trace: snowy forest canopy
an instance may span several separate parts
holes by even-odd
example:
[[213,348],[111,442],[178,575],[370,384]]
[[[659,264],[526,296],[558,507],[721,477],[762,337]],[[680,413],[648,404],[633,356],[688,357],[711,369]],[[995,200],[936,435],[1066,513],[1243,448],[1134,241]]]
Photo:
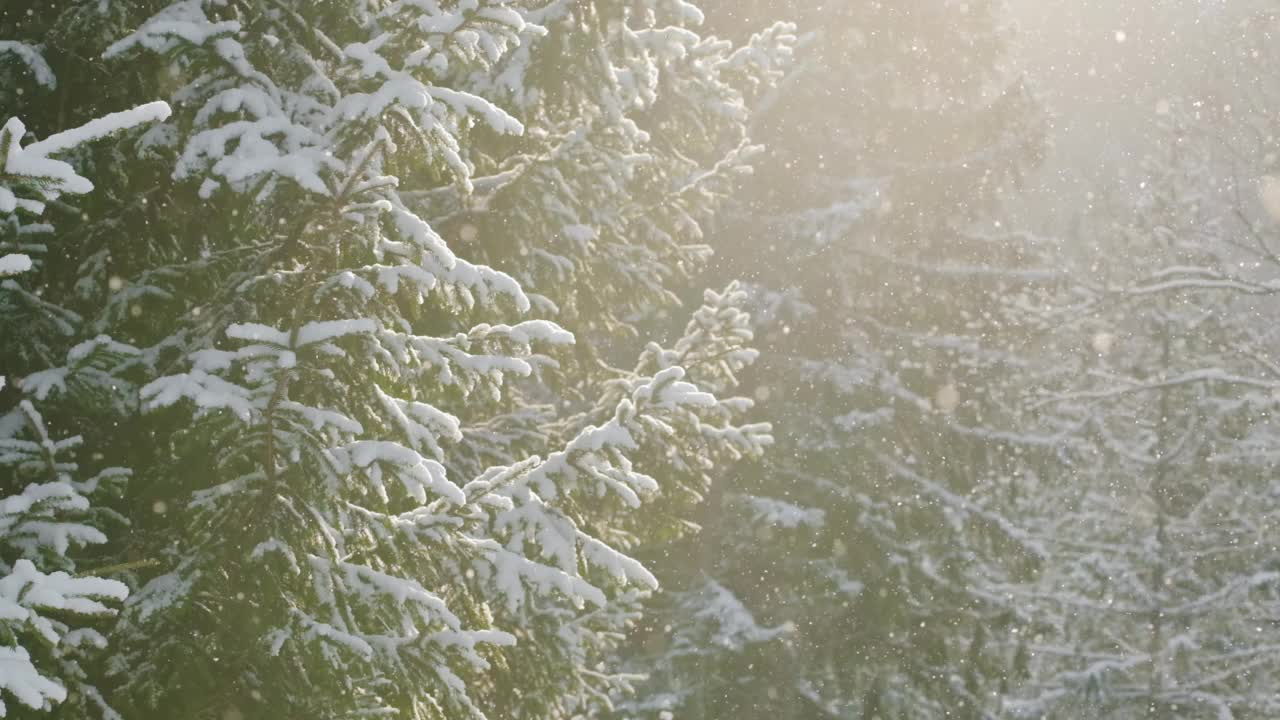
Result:
[[0,717],[93,719],[722,720],[1270,720],[1280,716],[1280,303],[1280,0],[14,0],[0,0]]

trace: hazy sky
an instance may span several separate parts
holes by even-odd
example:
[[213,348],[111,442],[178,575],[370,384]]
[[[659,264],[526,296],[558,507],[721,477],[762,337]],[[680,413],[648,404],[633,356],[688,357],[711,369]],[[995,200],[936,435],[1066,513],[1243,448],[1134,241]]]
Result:
[[1024,70],[1050,113],[1050,137],[1054,147],[1040,179],[1039,200],[1062,209],[1077,204],[1087,192],[1103,184],[1113,187],[1137,178],[1137,164],[1154,139],[1158,104],[1191,94],[1214,44],[1212,38],[1256,0],[1007,0],[1018,31],[1011,61]]

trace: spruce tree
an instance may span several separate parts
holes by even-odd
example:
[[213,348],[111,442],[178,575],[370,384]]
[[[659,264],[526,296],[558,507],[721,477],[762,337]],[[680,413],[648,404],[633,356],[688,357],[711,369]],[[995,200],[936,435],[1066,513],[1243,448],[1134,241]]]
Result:
[[[0,716],[56,707],[80,717],[114,717],[114,713],[88,674],[84,662],[106,644],[100,620],[111,615],[129,592],[123,583],[83,571],[84,548],[108,542],[105,531],[122,529],[119,516],[95,501],[118,492],[130,470],[104,464],[83,435],[54,431],[37,405],[65,405],[70,394],[89,407],[115,395],[113,367],[120,357],[137,351],[104,335],[82,341],[83,317],[45,297],[56,283],[45,259],[63,250],[68,238],[51,221],[51,206],[73,210],[67,199],[93,191],[94,185],[67,159],[78,155],[86,144],[169,116],[169,108],[161,102],[99,117],[79,127],[32,139],[20,117],[8,117],[0,131],[0,394],[0,539]],[[0,41],[0,59],[9,88],[1,114],[26,109],[19,99],[28,92],[34,100],[57,86],[58,78],[37,46],[12,40]],[[21,377],[11,388],[6,374]]]
[[77,229],[82,242],[59,259],[58,295],[78,304],[87,332],[128,340],[112,368],[124,400],[103,431],[105,461],[121,460],[135,471],[120,509],[131,525],[127,541],[108,546],[108,560],[135,589],[111,633],[111,660],[99,669],[112,704],[129,717],[343,717],[370,713],[419,718],[572,716],[602,705],[628,679],[600,666],[657,581],[632,552],[650,538],[689,530],[686,514],[722,463],[761,452],[769,428],[739,421],[751,402],[726,396],[753,357],[738,289],[708,294],[687,330],[667,347],[634,339],[672,310],[675,289],[707,256],[699,235],[754,151],[745,134],[748,99],[773,80],[793,38],[781,25],[743,49],[693,33],[701,13],[684,2],[187,2],[136,4],[77,2],[9,19],[26,41],[54,32],[50,65],[74,67],[75,94],[106,106],[134,89],[171,100],[171,120],[117,141],[92,158],[113,180]]

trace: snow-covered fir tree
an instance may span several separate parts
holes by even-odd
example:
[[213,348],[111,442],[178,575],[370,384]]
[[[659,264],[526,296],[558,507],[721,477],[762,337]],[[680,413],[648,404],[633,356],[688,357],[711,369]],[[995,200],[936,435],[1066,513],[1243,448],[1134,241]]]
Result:
[[[768,352],[748,380],[778,429],[779,448],[714,501],[719,546],[692,575],[669,622],[678,639],[650,641],[650,652],[677,663],[664,698],[643,706],[650,717],[669,711],[679,717],[984,717],[994,710],[1003,661],[988,638],[1013,631],[1007,606],[982,592],[985,575],[1030,571],[1036,552],[1020,529],[986,500],[994,487],[1041,447],[1020,432],[1014,372],[1026,364],[1034,334],[1018,325],[1017,295],[1035,296],[1055,278],[1042,262],[1040,242],[1001,223],[999,201],[1038,158],[1042,135],[1038,108],[1019,79],[1000,66],[1006,35],[996,2],[939,2],[922,3],[728,3],[707,7],[711,25],[726,28],[777,11],[798,21],[798,65],[774,93],[761,96],[754,137],[771,149],[757,177],[744,183],[736,220],[721,224],[712,243],[723,242],[730,274],[746,275],[755,300],[756,330]],[[687,653],[688,638],[722,637],[739,627],[723,648]],[[742,609],[721,618],[713,606]],[[787,262],[762,264],[759,257],[785,257]]]
[[119,358],[135,350],[104,336],[86,339],[81,315],[44,297],[52,282],[45,258],[62,250],[68,239],[52,221],[52,206],[73,210],[67,199],[93,191],[94,186],[70,161],[86,144],[169,116],[169,108],[162,102],[106,115],[78,127],[33,138],[21,118],[7,113],[25,110],[24,93],[35,104],[59,82],[38,46],[12,40],[0,40],[0,75],[5,81],[0,132],[0,640],[0,718],[57,708],[75,717],[116,717],[82,663],[105,645],[100,619],[112,615],[129,590],[122,582],[83,571],[83,548],[107,542],[107,530],[122,530],[118,515],[93,501],[117,492],[130,471],[100,463],[102,456],[86,449],[84,436],[53,431],[37,405],[108,404],[118,381],[111,372]]
[[[709,294],[686,331],[667,348],[634,340],[650,316],[672,309],[674,284],[707,258],[700,229],[748,165],[748,101],[775,80],[793,39],[785,25],[763,33],[742,49],[696,34],[702,13],[686,2],[234,2],[188,0],[149,5],[82,2],[6,17],[27,43],[51,36],[50,65],[72,67],[76,95],[107,104],[126,85],[168,99],[176,110],[170,121],[119,141],[95,158],[114,181],[81,223],[81,243],[58,260],[66,278],[56,291],[78,306],[86,331],[127,340],[112,367],[128,400],[101,453],[134,469],[122,512],[132,524],[127,542],[111,544],[109,558],[136,587],[111,635],[111,660],[102,670],[112,703],[129,717],[340,717],[380,713],[416,718],[575,716],[604,704],[629,679],[601,665],[657,581],[631,552],[649,537],[688,530],[684,516],[722,462],[757,453],[769,442],[767,426],[739,421],[751,401],[729,397],[738,372],[754,358],[739,288]],[[102,72],[130,80],[103,84]]]
[[[750,104],[774,82],[789,61],[793,37],[787,24],[776,24],[748,38],[741,47],[697,34],[702,14],[692,3],[631,3],[554,4],[536,17],[553,32],[530,40],[529,53],[542,61],[517,66],[519,92],[512,96],[523,115],[538,117],[537,126],[520,137],[512,155],[480,156],[472,195],[445,188],[412,196],[448,233],[468,241],[478,256],[516,276],[537,306],[554,308],[557,319],[571,325],[581,341],[553,372],[562,391],[558,405],[548,405],[546,393],[508,394],[510,413],[497,420],[524,424],[535,410],[553,437],[566,437],[611,411],[611,398],[601,403],[593,394],[635,374],[627,365],[631,338],[654,324],[666,325],[678,289],[709,255],[702,228],[759,152],[746,135]],[[595,521],[626,547],[696,531],[686,512],[708,489],[717,443],[700,444],[702,457],[675,455],[666,447],[647,448],[649,463],[670,456],[662,468],[663,491],[638,523],[622,514],[597,515]],[[743,301],[740,290],[710,295],[674,351],[699,385],[728,393],[736,383],[737,355],[745,333],[741,313],[729,306]],[[538,624],[542,637],[519,644],[514,652],[527,654],[520,668],[564,652],[561,621]],[[474,436],[489,453],[474,462],[506,462],[520,434],[488,423]],[[625,616],[636,618],[640,596],[635,596]],[[622,626],[612,620],[609,638],[619,637]],[[575,696],[583,687],[565,687],[560,696]],[[519,702],[509,695],[501,705],[511,708]],[[745,407],[750,402],[735,398],[730,404]],[[549,197],[547,187],[563,190]]]

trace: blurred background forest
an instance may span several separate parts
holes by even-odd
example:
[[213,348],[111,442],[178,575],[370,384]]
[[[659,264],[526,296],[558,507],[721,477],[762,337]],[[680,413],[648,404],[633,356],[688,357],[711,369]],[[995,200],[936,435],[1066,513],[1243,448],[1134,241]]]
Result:
[[648,627],[660,694],[637,704],[654,709],[674,701],[677,717],[872,718],[1262,718],[1277,712],[1273,645],[1277,638],[1274,387],[1275,187],[1277,7],[1267,2],[787,2],[707,3],[710,27],[736,38],[768,17],[795,21],[803,35],[797,68],[765,102],[752,136],[769,150],[717,229],[717,275],[746,278],[755,291],[754,319],[765,345],[747,382],[774,424],[779,446],[724,485],[697,551],[698,569],[677,600]]

